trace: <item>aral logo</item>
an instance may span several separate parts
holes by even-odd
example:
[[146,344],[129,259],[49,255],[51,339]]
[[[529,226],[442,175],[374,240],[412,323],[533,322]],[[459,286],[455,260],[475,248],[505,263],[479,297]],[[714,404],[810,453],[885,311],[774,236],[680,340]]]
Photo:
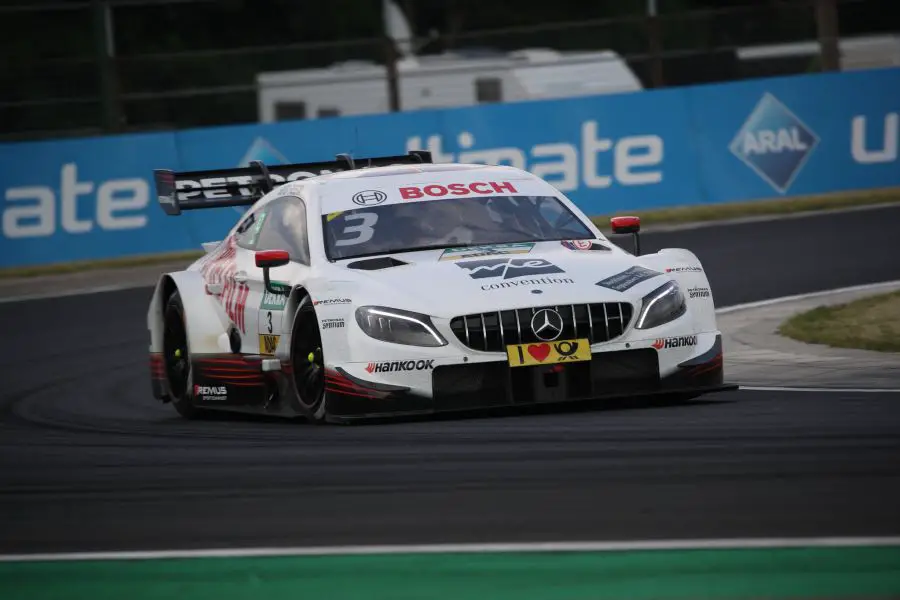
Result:
[[495,278],[508,279],[540,274],[563,273],[562,269],[544,259],[530,258],[504,258],[502,259],[490,259],[476,260],[456,263],[459,267],[469,270],[469,276],[474,279]]
[[783,104],[770,94],[766,92],[731,143],[730,150],[741,160],[780,193],[786,193],[820,140],[813,131],[809,128]]

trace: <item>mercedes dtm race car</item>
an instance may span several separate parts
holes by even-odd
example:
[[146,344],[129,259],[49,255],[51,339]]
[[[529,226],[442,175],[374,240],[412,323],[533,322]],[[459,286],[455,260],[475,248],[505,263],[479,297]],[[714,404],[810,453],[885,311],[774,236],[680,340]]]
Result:
[[676,394],[684,398],[735,387],[723,384],[722,346],[708,280],[696,255],[685,249],[666,249],[654,254],[640,255],[637,217],[613,218],[613,232],[634,234],[635,255],[613,245],[571,201],[544,180],[514,167],[432,163],[428,152],[415,151],[404,156],[359,160],[341,154],[335,162],[270,166],[257,162],[246,168],[197,172],[154,171],[159,203],[170,216],[194,209],[230,206],[251,206],[222,241],[204,244],[205,255],[185,270],[161,275],[148,310],[152,393],[188,418],[209,409],[262,412],[322,421],[634,395]]

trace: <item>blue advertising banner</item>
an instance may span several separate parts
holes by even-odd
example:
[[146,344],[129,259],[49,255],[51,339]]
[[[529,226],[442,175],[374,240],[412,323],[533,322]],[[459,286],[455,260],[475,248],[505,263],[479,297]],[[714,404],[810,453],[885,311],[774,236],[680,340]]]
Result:
[[0,144],[0,187],[3,191],[0,268],[193,249],[223,236],[235,221],[236,209],[216,209],[167,218],[156,204],[151,174],[154,167],[181,170],[223,168],[260,160],[269,163],[319,161],[347,151],[356,156],[401,154],[411,149],[430,149],[437,162],[459,161],[511,165],[529,170],[551,182],[590,215],[661,207],[747,200],[899,185],[900,68],[790,77],[592,97],[492,105],[380,115],[222,127],[173,132],[58,141]]

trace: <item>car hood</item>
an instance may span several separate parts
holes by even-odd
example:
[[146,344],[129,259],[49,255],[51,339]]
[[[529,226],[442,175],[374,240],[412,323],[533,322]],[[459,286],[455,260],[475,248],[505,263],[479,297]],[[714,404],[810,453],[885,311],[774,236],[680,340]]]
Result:
[[556,241],[535,244],[526,253],[524,247],[507,248],[517,253],[469,256],[477,251],[451,253],[440,250],[404,253],[344,261],[334,266],[340,271],[335,279],[352,282],[352,300],[355,305],[374,304],[415,311],[438,317],[449,318],[458,315],[536,306],[613,301],[636,301],[669,279],[666,275],[644,265],[643,261],[618,249],[602,250],[573,250]]

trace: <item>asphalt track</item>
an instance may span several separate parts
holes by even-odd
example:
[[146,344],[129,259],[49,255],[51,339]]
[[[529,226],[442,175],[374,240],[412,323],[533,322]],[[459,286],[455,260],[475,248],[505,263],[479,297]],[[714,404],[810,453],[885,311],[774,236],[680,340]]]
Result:
[[[900,534],[900,394],[736,392],[684,406],[605,405],[349,427],[314,427],[302,423],[235,417],[188,423],[150,397],[146,361],[147,335],[144,322],[149,289],[125,291],[0,305],[3,352],[0,367],[0,553],[102,550],[353,544],[876,535]],[[900,206],[874,210],[647,235],[644,250],[673,245],[693,249],[703,261],[719,305],[900,278]]]

